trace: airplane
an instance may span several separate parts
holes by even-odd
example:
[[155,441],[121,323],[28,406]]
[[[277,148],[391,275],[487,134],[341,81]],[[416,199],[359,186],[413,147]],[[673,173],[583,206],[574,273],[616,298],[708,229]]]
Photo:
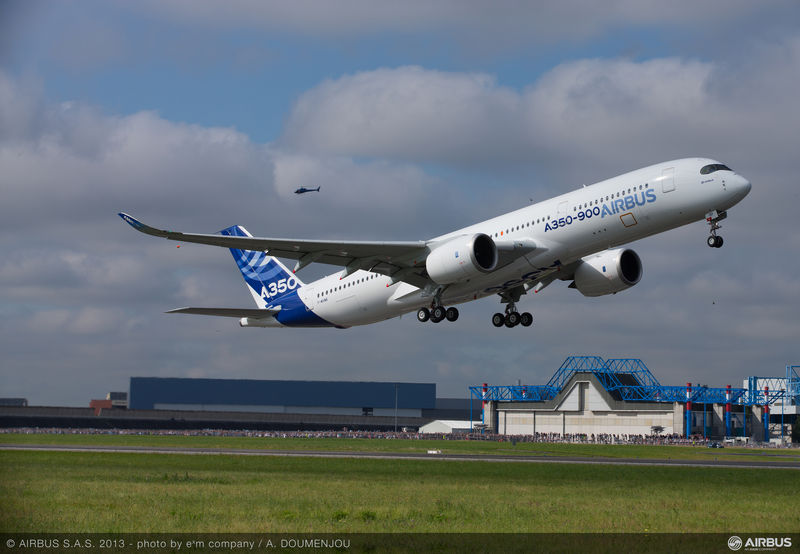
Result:
[[[749,193],[752,183],[723,164],[708,158],[688,158],[651,165],[428,240],[393,242],[255,238],[240,226],[229,227],[218,234],[191,234],[153,228],[122,212],[118,215],[139,232],[172,240],[229,247],[256,304],[256,309],[184,307],[166,312],[239,318],[241,327],[348,327],[371,324],[415,311],[419,322],[456,321],[459,315],[456,305],[497,294],[506,309],[491,316],[494,327],[531,326],[534,317],[528,312],[519,313],[515,305],[529,292],[537,293],[556,280],[571,281],[570,286],[589,298],[616,293],[636,285],[643,275],[640,256],[623,245],[703,219],[709,224],[708,247],[720,248],[724,241],[717,232],[728,211]],[[303,283],[295,273],[314,262],[343,266],[343,270],[309,283]],[[291,272],[276,257],[297,260]]]
[[295,194],[301,194],[309,192],[319,192],[321,187],[319,185],[316,189],[311,188],[301,187],[295,190]]

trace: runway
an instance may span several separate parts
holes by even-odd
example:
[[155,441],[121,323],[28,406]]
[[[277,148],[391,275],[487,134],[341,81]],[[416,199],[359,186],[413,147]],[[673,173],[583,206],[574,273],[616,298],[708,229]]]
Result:
[[402,460],[455,461],[499,462],[512,463],[553,463],[611,465],[658,466],[721,468],[777,469],[787,469],[800,470],[800,461],[706,460],[619,458],[554,456],[538,455],[483,455],[438,453],[432,454],[420,453],[347,452],[325,451],[233,449],[164,447],[55,445],[32,445],[0,444],[0,450],[34,451],[93,452],[117,453],[203,455],[258,456],[337,458]]

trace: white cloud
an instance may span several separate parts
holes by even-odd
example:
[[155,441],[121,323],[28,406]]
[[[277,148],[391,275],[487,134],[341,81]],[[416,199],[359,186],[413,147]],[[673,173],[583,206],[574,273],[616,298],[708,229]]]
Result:
[[[333,3],[316,0],[297,0],[293,2],[240,0],[232,0],[222,5],[212,0],[152,0],[136,3],[132,9],[145,10],[156,16],[213,28],[252,28],[330,37],[374,36],[383,33],[408,33],[433,32],[444,33],[464,42],[479,43],[481,47],[492,48],[545,43],[557,40],[583,40],[607,33],[626,25],[661,25],[701,28],[708,33],[725,23],[741,22],[764,10],[745,0],[716,0],[699,4],[685,0],[668,4],[654,0],[621,0],[599,3],[588,0],[571,0],[554,3],[523,3],[513,0],[502,0],[487,4],[478,0],[461,1],[449,0],[434,2],[411,0],[401,3],[364,0],[346,0]],[[773,8],[779,11],[791,6],[790,1],[775,2]]]
[[[761,55],[761,63],[732,68],[713,63],[671,58],[637,62],[625,60],[584,60],[566,63],[553,69],[521,92],[501,86],[490,75],[439,72],[416,67],[373,70],[326,81],[301,96],[293,107],[280,142],[289,148],[313,154],[424,161],[466,167],[476,164],[498,168],[536,163],[537,167],[574,177],[590,169],[596,177],[598,170],[619,170],[686,155],[750,155],[753,145],[767,140],[776,142],[777,152],[769,152],[770,158],[790,155],[791,139],[800,121],[797,110],[791,110],[794,100],[793,90],[800,85],[800,56],[794,39]],[[765,72],[782,72],[780,91],[771,91],[771,103],[754,105],[744,91]]]
[[379,69],[327,81],[301,96],[294,105],[281,141],[293,149],[315,153],[389,158],[393,159],[460,163],[508,157],[508,150],[521,154],[515,145],[526,142],[524,122],[520,121],[520,96],[514,92],[498,86],[494,78],[484,74],[447,73],[415,67],[403,67],[395,69]]

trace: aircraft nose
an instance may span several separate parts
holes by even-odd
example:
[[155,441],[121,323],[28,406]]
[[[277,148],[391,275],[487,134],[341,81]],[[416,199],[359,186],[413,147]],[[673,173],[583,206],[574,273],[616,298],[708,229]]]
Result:
[[737,193],[737,195],[740,199],[745,197],[750,191],[752,187],[751,182],[747,179],[740,175],[736,175],[734,187]]

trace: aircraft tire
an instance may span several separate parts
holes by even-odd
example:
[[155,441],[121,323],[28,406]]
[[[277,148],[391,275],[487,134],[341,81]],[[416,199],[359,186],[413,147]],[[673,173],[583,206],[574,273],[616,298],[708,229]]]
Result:
[[532,325],[533,321],[533,316],[529,312],[525,312],[521,314],[520,318],[520,322],[524,327],[528,327]]
[[505,325],[510,328],[517,326],[520,322],[521,317],[518,312],[510,312],[506,317]]
[[722,237],[720,236],[716,236],[715,238],[715,242],[714,247],[717,248],[721,248],[724,242]]
[[495,313],[492,317],[492,324],[496,327],[502,327],[505,323],[505,316],[501,313]]
[[417,318],[419,322],[427,322],[430,318],[430,311],[426,308],[420,308],[417,313]]
[[707,239],[707,243],[709,247],[716,247],[717,240],[717,236],[710,235]]
[[431,312],[431,321],[437,323],[441,321],[445,318],[446,314],[446,309],[441,306],[436,306]]
[[447,308],[445,316],[448,321],[453,322],[457,320],[459,316],[459,313],[458,309],[454,307],[449,307],[451,308]]

